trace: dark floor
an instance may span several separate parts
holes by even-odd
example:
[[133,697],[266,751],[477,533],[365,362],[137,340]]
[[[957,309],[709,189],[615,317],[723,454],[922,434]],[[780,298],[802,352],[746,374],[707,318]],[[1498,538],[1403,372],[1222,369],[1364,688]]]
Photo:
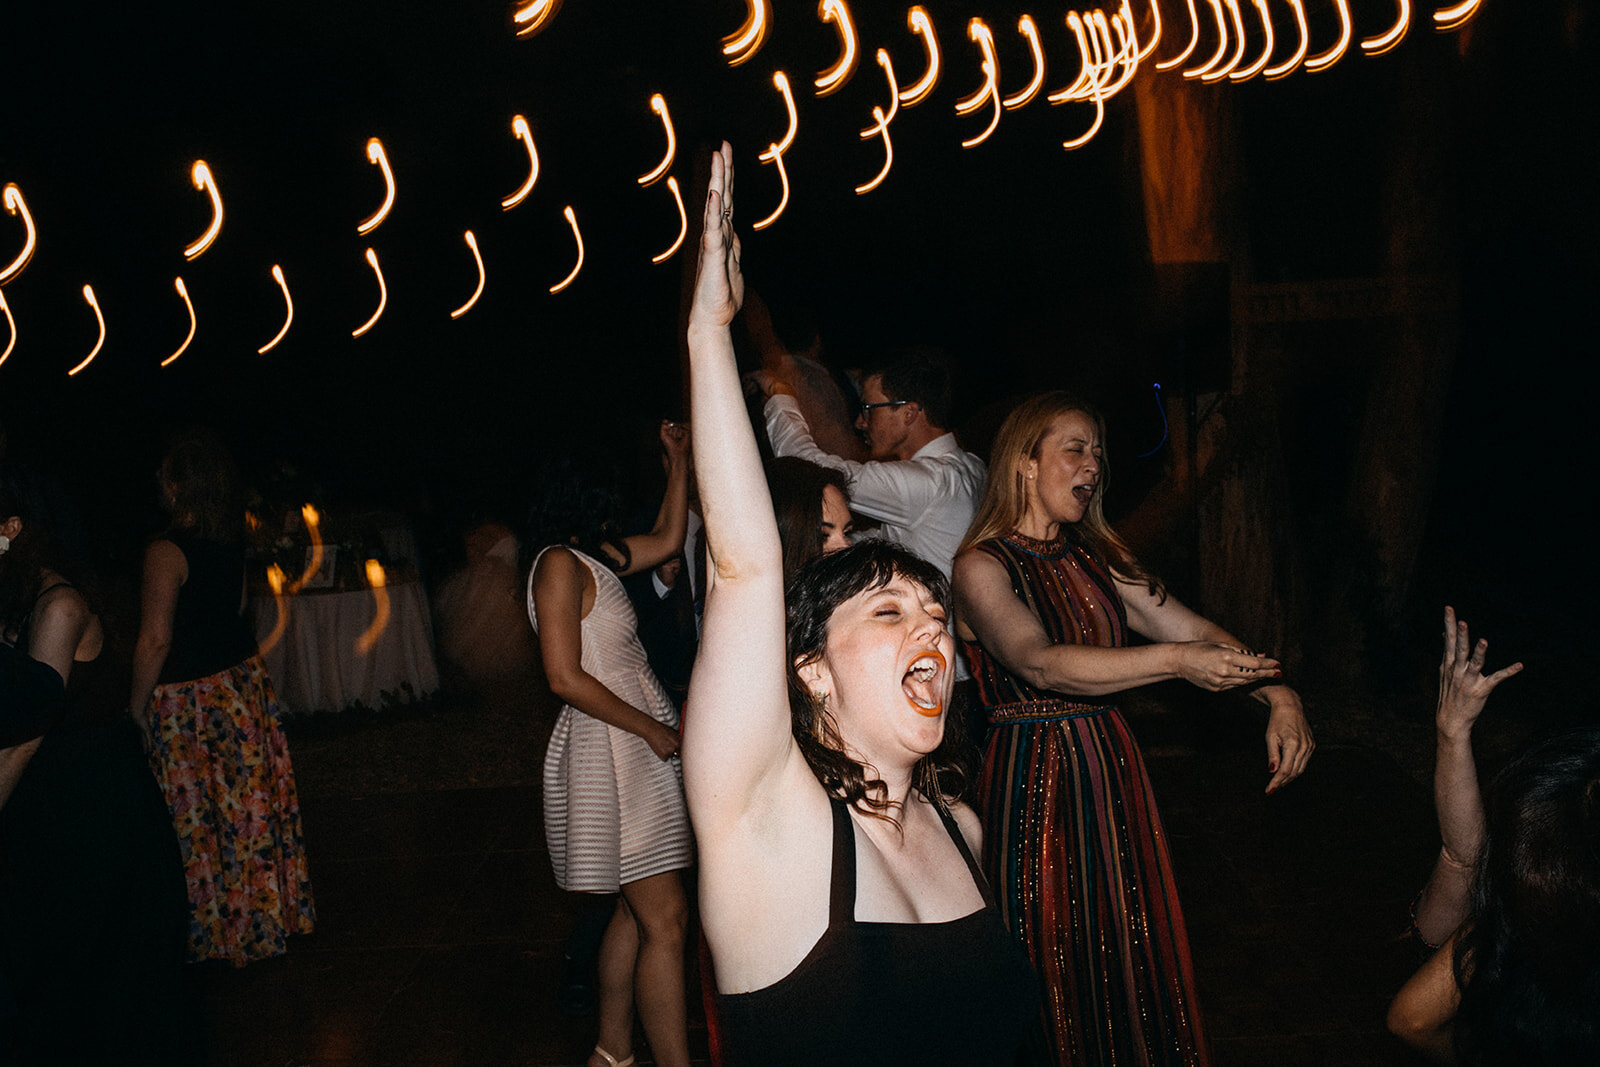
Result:
[[[444,732],[464,744],[478,728],[511,740],[497,746],[510,769],[441,774],[439,789],[415,789],[416,774],[393,771],[404,791],[351,793],[341,780],[362,780],[367,749],[395,762],[404,749],[439,765],[438,725],[379,725],[334,737],[297,737],[304,821],[318,903],[318,931],[293,941],[289,956],[236,971],[214,965],[197,971],[215,1064],[272,1067],[303,1064],[580,1065],[593,1042],[592,1019],[565,1017],[556,1007],[561,954],[578,902],[555,887],[543,846],[537,778],[539,730],[511,710],[465,706],[451,711]],[[1427,789],[1385,749],[1338,742],[1321,746],[1305,779],[1273,798],[1262,798],[1265,756],[1255,726],[1226,708],[1201,713],[1136,715],[1173,849],[1216,1064],[1411,1064],[1416,1062],[1382,1031],[1385,1003],[1419,959],[1403,940],[1409,901],[1427,872],[1437,841]],[[706,1054],[703,1024],[695,1017],[690,1039],[698,1057]],[[462,789],[461,780],[492,783]]]

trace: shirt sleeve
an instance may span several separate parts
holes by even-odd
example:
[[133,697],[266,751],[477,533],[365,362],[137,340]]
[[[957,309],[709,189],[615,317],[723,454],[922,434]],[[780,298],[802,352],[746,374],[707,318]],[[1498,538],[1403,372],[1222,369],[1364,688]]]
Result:
[[908,525],[924,514],[939,492],[939,477],[929,464],[916,460],[855,462],[825,452],[816,444],[804,415],[793,397],[781,394],[769,398],[763,408],[769,440],[776,456],[794,456],[844,473],[849,483],[850,509],[878,521],[899,525]]
[[61,677],[49,666],[34,660],[10,646],[0,645],[0,747],[9,747],[40,736],[48,728],[62,708],[64,689]]

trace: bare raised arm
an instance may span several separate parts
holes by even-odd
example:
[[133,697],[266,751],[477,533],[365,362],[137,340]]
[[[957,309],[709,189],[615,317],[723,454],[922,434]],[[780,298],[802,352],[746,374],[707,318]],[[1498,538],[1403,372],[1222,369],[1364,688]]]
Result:
[[682,551],[686,533],[688,475],[690,470],[689,431],[687,426],[664,420],[659,430],[667,476],[667,485],[655,524],[650,531],[624,538],[629,550],[629,559],[621,574],[628,575],[650,569],[674,557]]
[[780,772],[798,757],[789,729],[785,665],[785,623],[780,540],[754,435],[743,400],[730,329],[743,297],[739,242],[732,225],[733,178],[731,149],[725,142],[713,157],[688,334],[692,434],[711,570],[700,649],[688,696],[684,745],[685,786],[698,831],[731,825],[763,798],[775,799]]

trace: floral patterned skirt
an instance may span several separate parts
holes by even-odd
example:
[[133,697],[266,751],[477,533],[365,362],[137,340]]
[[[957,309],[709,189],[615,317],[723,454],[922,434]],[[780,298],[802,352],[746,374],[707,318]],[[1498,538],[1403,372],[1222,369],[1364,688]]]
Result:
[[146,750],[174,823],[184,863],[190,912],[188,946],[189,960],[224,959],[236,965],[285,953],[287,935],[312,931],[314,910],[292,766],[270,680],[260,656],[253,656],[236,666],[202,679],[157,686],[145,720]]

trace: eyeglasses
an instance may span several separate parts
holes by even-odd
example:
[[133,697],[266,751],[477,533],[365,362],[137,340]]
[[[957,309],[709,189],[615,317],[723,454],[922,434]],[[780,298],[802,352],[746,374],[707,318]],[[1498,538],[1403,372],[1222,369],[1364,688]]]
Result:
[[905,400],[896,400],[891,401],[868,403],[863,403],[859,406],[863,417],[867,416],[873,409],[882,408],[894,408],[908,404],[911,401]]

